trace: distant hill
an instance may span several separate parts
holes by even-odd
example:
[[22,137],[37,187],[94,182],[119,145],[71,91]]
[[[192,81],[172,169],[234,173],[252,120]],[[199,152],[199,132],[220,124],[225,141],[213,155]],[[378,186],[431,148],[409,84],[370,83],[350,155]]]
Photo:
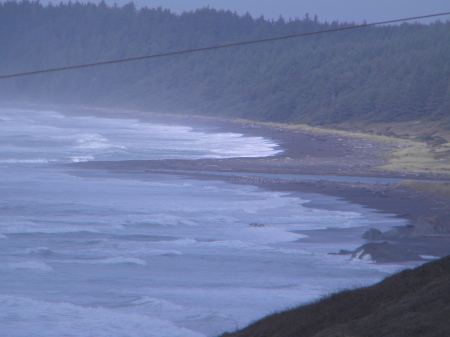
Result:
[[[10,79],[0,80],[0,101],[23,100],[36,102],[91,105],[231,117],[240,117],[254,120],[290,123],[329,124],[349,121],[368,122],[399,122],[422,119],[438,121],[445,126],[450,125],[450,21],[425,25],[411,24],[371,27],[183,55]],[[206,8],[177,15],[161,8],[139,10],[131,3],[122,7],[74,3],[45,6],[37,2],[9,1],[0,4],[0,75],[169,52],[295,34],[347,27],[350,23],[322,22],[307,15],[303,19],[269,21],[264,19]]]
[[340,337],[348,336],[399,337],[441,337],[450,336],[450,255],[439,260],[427,263],[412,270],[406,270],[394,275],[375,285],[354,290],[348,290],[334,294],[314,303],[269,316],[236,333],[224,333],[222,337]]

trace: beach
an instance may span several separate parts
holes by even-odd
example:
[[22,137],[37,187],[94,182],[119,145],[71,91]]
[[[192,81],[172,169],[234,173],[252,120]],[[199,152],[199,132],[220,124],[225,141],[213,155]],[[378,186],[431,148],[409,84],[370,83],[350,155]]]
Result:
[[[231,183],[257,186],[264,189],[295,194],[297,192],[319,194],[335,197],[381,213],[390,214],[407,220],[408,225],[398,229],[405,235],[411,233],[413,227],[420,217],[437,217],[448,224],[450,223],[450,202],[448,198],[404,187],[391,182],[385,183],[383,179],[435,181],[450,181],[450,176],[446,175],[417,172],[398,172],[378,169],[386,162],[387,154],[394,149],[395,145],[376,142],[360,138],[347,137],[331,133],[316,133],[263,125],[246,121],[231,121],[200,117],[173,115],[149,114],[142,112],[95,110],[87,109],[86,113],[93,113],[98,116],[118,117],[133,116],[145,121],[193,126],[195,130],[206,132],[232,132],[254,137],[261,137],[277,142],[283,151],[277,155],[271,157],[182,160],[138,160],[106,162],[99,161],[75,163],[69,165],[84,168],[109,170],[119,172],[137,172],[173,174],[181,174],[198,179],[221,180]],[[404,237],[391,240],[395,244],[423,255],[440,257],[450,254],[450,237],[446,235],[421,237]],[[361,182],[359,178],[380,178],[370,182]],[[293,180],[285,175],[299,176]],[[333,182],[329,178],[343,177]],[[319,235],[323,235],[323,231],[318,231]],[[312,203],[310,207],[318,207]],[[308,177],[302,179],[302,174]]]
[[[449,245],[447,235],[415,235],[417,219],[438,217],[447,224],[448,200],[397,184],[407,178],[416,178],[420,174],[380,170],[388,153],[397,146],[397,142],[376,142],[369,138],[346,137],[342,134],[298,129],[294,127],[186,116],[156,115],[142,112],[52,107],[0,108],[2,155],[0,168],[2,210],[0,240],[2,244],[0,270],[5,271],[0,294],[2,321],[6,336],[26,335],[31,329],[41,336],[60,336],[81,329],[90,335],[171,336],[213,336],[242,327],[272,312],[303,304],[335,291],[373,284],[392,274],[447,254]],[[380,238],[362,238],[371,227],[385,234],[394,228],[400,235],[386,239],[389,249],[401,249],[400,258],[386,260],[376,254],[349,256],[340,251],[355,252],[361,247],[386,246]],[[446,177],[427,174],[418,178],[444,181]],[[413,251],[414,258],[403,259],[404,250]]]

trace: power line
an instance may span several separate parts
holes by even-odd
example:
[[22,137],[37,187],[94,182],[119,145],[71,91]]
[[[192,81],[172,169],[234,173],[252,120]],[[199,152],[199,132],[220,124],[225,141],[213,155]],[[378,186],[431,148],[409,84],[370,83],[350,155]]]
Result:
[[147,59],[164,57],[192,53],[225,48],[254,44],[274,41],[300,37],[334,32],[360,28],[379,25],[395,23],[422,19],[440,16],[450,15],[450,12],[446,12],[442,13],[421,16],[399,19],[379,22],[346,27],[337,28],[314,32],[291,35],[257,40],[240,42],[236,43],[193,49],[157,54],[137,57],[113,60],[65,67],[42,70],[6,75],[0,76],[0,80],[2,79],[26,76],[31,75],[53,72],[75,69],[91,67],[117,63],[121,63]]

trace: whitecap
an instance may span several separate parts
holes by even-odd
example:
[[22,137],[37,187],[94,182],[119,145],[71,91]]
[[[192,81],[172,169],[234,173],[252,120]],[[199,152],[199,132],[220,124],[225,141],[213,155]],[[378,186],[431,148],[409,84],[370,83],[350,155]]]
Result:
[[25,254],[33,255],[34,254],[44,256],[48,256],[55,255],[56,253],[50,249],[46,247],[40,247],[36,248],[30,248],[25,250]]
[[8,263],[1,265],[0,264],[0,268],[13,269],[11,270],[24,269],[30,269],[38,271],[42,271],[46,272],[53,271],[53,268],[46,264],[38,261],[25,261],[23,262],[18,262]]
[[71,226],[62,226],[60,227],[49,224],[36,223],[29,221],[19,221],[12,224],[3,228],[2,227],[3,234],[39,234],[43,233],[48,234],[76,233],[98,233],[98,230],[94,228],[90,228]]
[[161,256],[179,256],[183,255],[182,253],[176,250],[152,250],[145,253],[146,255]]
[[112,144],[107,138],[99,134],[81,134],[77,136],[77,137],[75,149],[92,150],[101,150],[113,148],[122,149],[126,149],[126,147],[121,145]]
[[180,327],[169,321],[137,313],[128,313],[102,307],[91,308],[62,302],[58,303],[48,302],[22,297],[5,295],[0,297],[0,321],[2,328],[1,337],[23,337],[30,336],[30,330],[33,336],[41,337],[55,337],[72,335],[83,336],[110,337],[128,336],[133,337],[205,337],[205,335],[186,328]]
[[42,159],[44,158],[40,159],[6,159],[0,160],[0,163],[9,164],[46,164],[57,160]]
[[440,257],[429,255],[420,255],[421,258],[428,260],[435,260],[440,258]]
[[178,312],[187,310],[182,306],[166,300],[147,296],[143,296],[136,299],[128,301],[122,303],[121,306],[125,307],[144,306],[151,310],[156,310],[160,313],[163,311],[167,312],[168,311],[178,311]]
[[193,245],[198,243],[198,241],[194,239],[190,238],[183,238],[185,239],[180,239],[172,241],[171,240],[171,244],[182,245]]
[[85,156],[77,156],[69,157],[69,159],[73,162],[84,162],[92,160],[96,159],[95,158],[95,157],[91,155],[87,155]]
[[77,260],[77,262],[89,263],[98,264],[129,264],[146,265],[146,261],[142,259],[129,257],[114,257],[110,258],[103,259],[87,260]]

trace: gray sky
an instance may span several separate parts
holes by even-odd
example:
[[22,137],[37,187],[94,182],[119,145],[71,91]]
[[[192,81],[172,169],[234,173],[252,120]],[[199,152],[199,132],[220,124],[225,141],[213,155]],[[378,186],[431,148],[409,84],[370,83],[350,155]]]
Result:
[[[445,12],[450,12],[450,0],[444,0],[275,0],[161,0],[133,0],[138,7],[146,6],[150,8],[157,7],[169,8],[172,12],[179,13],[207,6],[218,9],[229,9],[243,15],[248,11],[254,18],[263,15],[268,19],[276,19],[281,15],[286,18],[295,17],[303,18],[306,12],[312,16],[317,14],[320,21],[354,21],[359,23],[365,20],[372,22],[382,21]],[[104,0],[109,4],[116,2],[120,5],[130,2],[128,0]],[[450,19],[450,16],[444,16],[442,20]]]

